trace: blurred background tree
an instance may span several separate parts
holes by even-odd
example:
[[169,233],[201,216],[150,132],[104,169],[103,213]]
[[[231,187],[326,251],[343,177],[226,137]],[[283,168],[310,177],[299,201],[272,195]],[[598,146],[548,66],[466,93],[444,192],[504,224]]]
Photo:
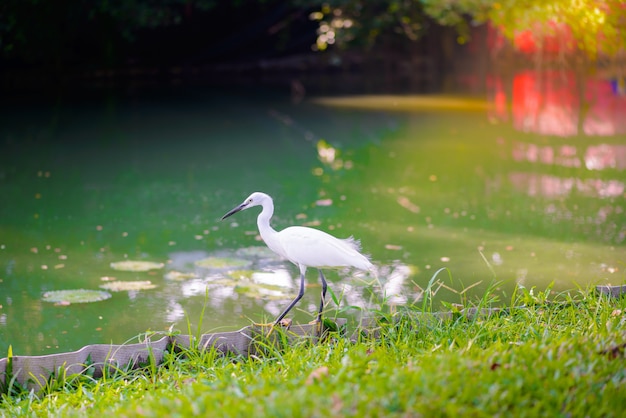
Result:
[[[318,49],[325,49],[329,43],[367,42],[371,44],[390,34],[400,34],[411,40],[417,40],[428,30],[430,19],[441,25],[455,27],[458,33],[458,43],[465,43],[471,36],[470,27],[488,22],[513,41],[529,29],[539,47],[546,38],[561,35],[562,42],[572,42],[571,47],[584,52],[590,57],[595,59],[600,54],[614,55],[626,46],[626,3],[622,0],[555,0],[547,2],[542,0],[504,0],[500,1],[478,0],[402,0],[380,1],[342,0],[327,0],[320,3],[318,11],[311,16],[320,22]],[[310,1],[296,0],[301,5],[310,4]],[[327,27],[334,33],[329,38]],[[563,45],[569,50],[571,45]]]
[[[396,40],[407,41],[417,41],[425,35],[432,22],[425,12],[420,1],[411,0],[395,1],[376,1],[333,0],[321,3],[316,10],[310,14],[310,18],[319,22],[318,37],[315,49],[324,51],[329,45],[370,47],[377,43],[385,43]],[[295,0],[295,3],[304,7],[311,6],[312,1]]]
[[276,0],[220,2],[213,0],[59,0],[53,1],[31,0],[5,0],[0,3],[0,57],[17,64],[32,63],[60,66],[76,63],[112,64],[115,60],[124,60],[135,51],[144,49],[161,59],[172,57],[176,60],[186,53],[192,54],[203,46],[237,31],[248,32],[255,22],[269,18],[279,18],[288,8]]
[[[106,62],[111,60],[116,46],[133,40],[138,31],[148,28],[161,28],[180,24],[185,14],[189,16],[195,11],[206,11],[215,6],[216,0],[58,0],[53,1],[31,0],[5,0],[0,3],[0,50],[6,58],[23,62],[37,62],[60,65],[64,62],[93,58]],[[89,52],[100,51],[94,58]]]
[[593,59],[601,55],[614,55],[626,46],[626,6],[623,0],[556,0],[548,2],[541,0],[504,0],[495,2],[484,0],[293,0],[288,1],[270,0],[220,2],[213,0],[5,0],[0,3],[0,57],[14,65],[34,64],[59,69],[73,65],[115,66],[139,55],[146,61],[177,63],[186,60],[220,60],[245,57],[272,57],[280,53],[299,53],[314,50],[322,51],[332,47],[352,48],[385,47],[415,43],[430,34],[433,41],[442,35],[437,31],[440,25],[456,28],[455,42],[463,45],[472,35],[472,27],[489,22],[519,47],[532,44],[539,49],[546,48],[546,39],[557,39],[565,49],[583,51]]

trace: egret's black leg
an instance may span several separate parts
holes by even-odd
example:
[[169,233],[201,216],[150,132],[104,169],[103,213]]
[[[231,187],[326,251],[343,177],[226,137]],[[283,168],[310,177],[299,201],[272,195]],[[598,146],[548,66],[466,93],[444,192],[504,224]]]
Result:
[[287,314],[298,302],[303,296],[304,295],[305,281],[305,275],[302,271],[300,278],[301,279],[300,284],[300,289],[298,294],[296,297],[288,306],[277,318],[274,323],[274,325],[278,325],[281,321]]
[[321,323],[323,309],[325,304],[325,298],[327,290],[327,282],[321,270],[318,270],[322,285],[321,298],[318,314],[317,321],[319,323]]

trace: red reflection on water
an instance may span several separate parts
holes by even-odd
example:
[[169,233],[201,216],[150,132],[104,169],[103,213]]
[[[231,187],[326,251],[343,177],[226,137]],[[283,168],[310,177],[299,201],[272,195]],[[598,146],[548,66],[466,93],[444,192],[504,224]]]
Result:
[[567,167],[581,167],[581,161],[577,154],[576,147],[567,145],[558,146],[554,148],[550,146],[537,146],[539,145],[517,142],[513,144],[512,156],[515,161],[539,162],[543,164],[555,165],[559,165]]
[[508,121],[508,108],[507,97],[504,91],[502,79],[497,77],[487,77],[486,83],[487,85],[487,89],[488,101],[490,102],[489,111],[488,110],[490,118],[494,118],[495,120]]
[[626,190],[626,186],[623,181],[615,180],[587,179],[583,179],[571,177],[560,177],[552,175],[544,174],[520,172],[513,172],[509,174],[509,180],[515,189],[530,196],[538,196],[554,198],[567,196],[574,193],[579,196],[605,198],[623,196]]
[[578,127],[578,117],[579,101],[576,93],[576,80],[572,73],[547,72],[541,73],[527,71],[516,75],[513,81],[513,125],[515,129],[526,132],[537,132],[545,135],[566,136],[576,135]]
[[512,145],[511,155],[514,161],[521,162],[539,163],[549,165],[557,165],[565,167],[574,167],[576,168],[584,166],[589,170],[598,170],[611,169],[622,170],[626,169],[626,145],[605,144],[591,145],[586,147],[584,151],[579,152],[576,146],[564,144],[562,145],[539,145],[531,143],[519,142],[513,142]]
[[608,168],[620,170],[626,169],[626,145],[616,145],[600,144],[600,145],[588,147],[585,156],[585,164],[587,169],[592,170],[602,170]]
[[584,118],[583,130],[586,135],[593,136],[606,136],[626,133],[626,96],[618,96],[618,92],[614,88],[610,80],[604,80],[591,79],[586,81],[585,96],[585,102],[590,106]]
[[[563,137],[584,134],[590,136],[607,136],[626,134],[626,96],[620,96],[619,91],[615,89],[611,80],[596,79],[578,80],[572,71],[523,71],[514,76],[512,84],[512,116],[514,128],[521,131]],[[492,105],[490,115],[500,120],[508,120],[506,87],[499,77],[488,80],[488,97]]]

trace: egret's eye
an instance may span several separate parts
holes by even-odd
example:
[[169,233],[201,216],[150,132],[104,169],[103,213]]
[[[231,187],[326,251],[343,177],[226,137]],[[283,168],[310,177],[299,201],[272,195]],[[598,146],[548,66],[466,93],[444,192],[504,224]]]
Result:
[[252,203],[253,199],[251,197],[249,200],[248,198],[248,203]]

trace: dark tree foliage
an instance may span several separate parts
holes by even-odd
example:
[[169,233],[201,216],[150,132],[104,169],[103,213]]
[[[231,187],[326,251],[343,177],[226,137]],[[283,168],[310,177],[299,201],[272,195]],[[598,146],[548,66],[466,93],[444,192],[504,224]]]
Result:
[[188,14],[196,10],[208,10],[216,3],[212,0],[198,0],[194,1],[184,0],[58,0],[53,1],[35,0],[4,0],[0,5],[0,46],[4,52],[12,52],[30,45],[54,45],[57,40],[72,32],[78,36],[94,25],[99,29],[109,29],[108,35],[115,33],[130,39],[136,30],[148,27],[159,27],[181,23],[184,14]]
[[521,32],[531,29],[536,37],[549,36],[556,24],[567,27],[577,47],[594,58],[598,53],[613,54],[623,50],[626,43],[626,6],[622,0],[583,0],[575,2],[568,0],[502,0],[497,2],[481,0],[238,0],[233,2],[209,0],[4,0],[0,4],[0,56],[5,62],[3,67],[33,65],[60,69],[72,65],[114,66],[127,61],[157,62],[166,60],[191,62],[265,56],[298,52],[341,46],[395,45],[420,40],[437,24],[456,27],[460,44],[468,39],[470,25],[489,22],[511,39]]
[[[396,40],[407,41],[418,41],[429,29],[430,18],[425,14],[420,2],[412,0],[390,1],[379,1],[330,0],[318,5],[318,12],[311,14],[313,18],[326,23],[335,31],[337,43],[364,46],[371,46],[377,43],[388,43]],[[311,3],[310,1],[296,0],[297,4],[304,6]]]
[[219,58],[227,59],[235,55],[252,54],[269,46],[278,52],[292,48],[294,42],[301,42],[303,28],[307,28],[310,35],[306,41],[307,47],[314,42],[315,23],[309,21],[306,13],[300,12],[287,2],[276,0],[221,2],[213,0],[5,0],[0,3],[0,57],[15,66],[32,65],[63,68],[73,64],[114,66],[129,59],[152,63],[157,62]]
[[[469,39],[471,26],[489,22],[511,40],[521,33],[530,30],[539,43],[554,35],[555,28],[566,27],[577,49],[596,59],[598,54],[613,55],[626,49],[626,3],[622,0],[550,0],[497,0],[380,0],[368,1],[358,0],[326,0],[317,2],[321,12],[320,21],[327,23],[339,15],[354,22],[349,28],[338,28],[335,35],[337,42],[378,42],[393,33],[403,34],[408,39],[416,40],[425,33],[429,21],[458,29],[458,41],[462,43]],[[306,0],[293,0],[302,5],[313,3]]]

